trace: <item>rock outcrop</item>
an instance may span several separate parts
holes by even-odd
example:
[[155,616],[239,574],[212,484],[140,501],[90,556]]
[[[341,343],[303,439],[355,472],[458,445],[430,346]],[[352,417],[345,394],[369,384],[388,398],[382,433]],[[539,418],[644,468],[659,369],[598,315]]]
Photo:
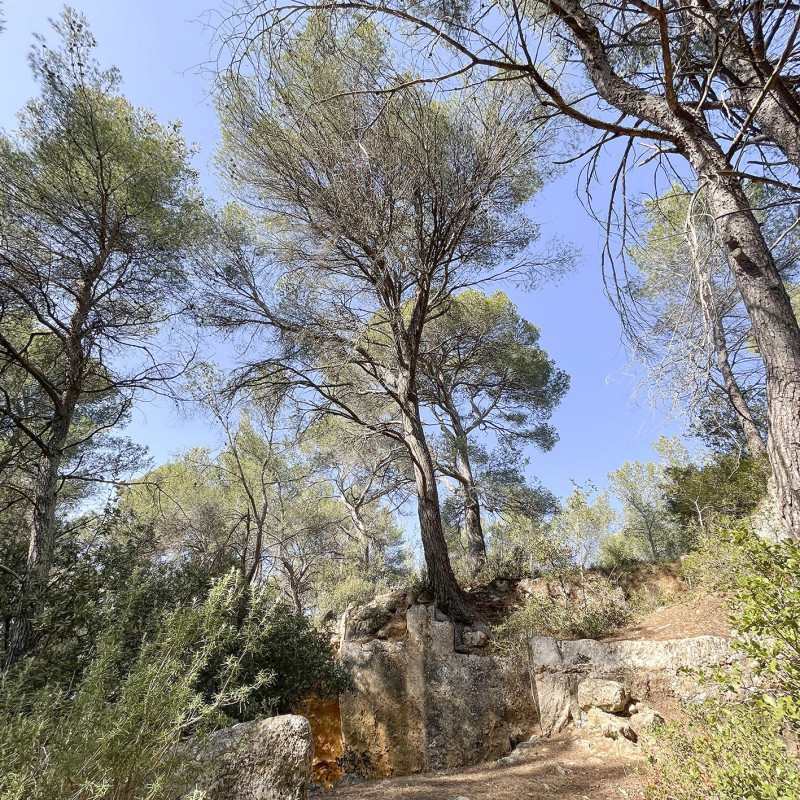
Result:
[[534,681],[537,694],[543,735],[549,736],[565,727],[571,719],[579,723],[586,721],[586,708],[595,707],[603,711],[622,711],[629,700],[643,701],[666,698],[683,703],[696,699],[703,691],[696,678],[684,671],[729,664],[738,659],[727,638],[716,636],[702,636],[694,638],[659,641],[625,641],[605,642],[593,640],[558,641],[549,637],[534,637],[532,643],[534,662]]
[[[493,760],[508,753],[515,744],[530,735],[535,729],[536,713],[525,674],[506,667],[490,653],[485,636],[463,636],[464,643],[474,647],[471,653],[454,652],[454,628],[448,620],[437,620],[433,606],[401,604],[397,613],[383,600],[374,612],[360,612],[345,632],[340,647],[340,658],[354,681],[354,691],[340,697],[345,748],[356,763],[363,764],[373,776],[384,777],[445,769]],[[364,629],[385,619],[377,638],[364,637]],[[379,638],[392,630],[403,630],[402,638]]]
[[577,691],[577,702],[581,709],[585,710],[594,707],[606,712],[617,713],[625,710],[630,700],[630,692],[625,685],[617,681],[591,678],[580,681]]
[[305,800],[312,769],[313,749],[311,730],[308,720],[298,715],[285,715],[241,724],[215,732],[201,745],[196,745],[190,755],[199,765],[196,787],[205,793],[206,800]]

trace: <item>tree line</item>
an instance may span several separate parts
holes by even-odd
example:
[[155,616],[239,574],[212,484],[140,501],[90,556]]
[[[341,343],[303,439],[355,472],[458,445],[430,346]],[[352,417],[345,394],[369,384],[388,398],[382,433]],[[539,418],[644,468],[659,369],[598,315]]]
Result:
[[[10,534],[3,563],[6,664],[14,664],[33,647],[60,559],[90,543],[75,538],[89,496],[143,469],[143,452],[117,435],[141,392],[172,392],[191,399],[220,434],[219,451],[192,451],[121,489],[112,514],[118,532],[132,520],[150,539],[154,557],[194,558],[210,569],[234,566],[248,584],[275,575],[296,612],[331,564],[350,560],[389,575],[401,560],[396,510],[415,505],[427,579],[438,607],[462,626],[474,622],[453,567],[462,547],[467,576],[478,574],[487,557],[487,526],[498,518],[538,532],[557,504],[551,494],[523,474],[529,445],[548,450],[558,437],[548,420],[569,382],[538,344],[538,332],[499,289],[505,283],[530,288],[567,270],[570,256],[538,242],[542,232],[524,207],[554,172],[554,161],[584,157],[593,176],[605,147],[623,141],[605,224],[622,236],[617,255],[608,239],[608,286],[637,358],[651,370],[650,379],[693,419],[705,438],[723,437],[753,460],[768,459],[785,530],[798,535],[800,333],[792,304],[796,238],[796,173],[791,131],[796,122],[794,11],[782,8],[567,4],[432,8],[356,1],[321,5],[245,3],[216,31],[221,54],[213,85],[223,138],[214,163],[229,201],[221,207],[201,195],[181,131],[124,100],[118,71],[98,66],[86,21],[70,9],[54,25],[60,46],[36,45],[30,61],[42,93],[25,107],[17,133],[0,138],[0,365],[3,526]],[[238,353],[236,368],[222,377],[199,363],[194,330],[213,331]],[[659,197],[632,209],[624,176],[654,163],[663,185]],[[643,530],[653,558],[661,557],[658,534],[645,518]],[[580,157],[569,150],[583,129],[596,133]],[[402,36],[402,59],[391,47]]]

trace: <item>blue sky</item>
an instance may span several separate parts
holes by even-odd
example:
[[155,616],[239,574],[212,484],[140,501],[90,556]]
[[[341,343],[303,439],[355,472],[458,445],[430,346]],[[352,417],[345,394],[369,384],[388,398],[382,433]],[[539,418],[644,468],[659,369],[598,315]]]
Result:
[[[618,319],[604,294],[600,266],[603,231],[586,213],[575,195],[576,174],[567,174],[544,189],[531,209],[533,217],[544,225],[544,237],[556,235],[580,252],[578,267],[558,284],[530,293],[509,290],[522,315],[541,328],[541,344],[571,377],[571,390],[553,417],[561,439],[551,452],[531,454],[531,472],[561,497],[571,492],[571,479],[605,485],[607,473],[627,459],[650,460],[655,456],[649,444],[661,433],[675,433],[675,424],[666,426],[661,414],[631,400],[632,380],[623,377],[626,360]],[[200,19],[215,0],[76,0],[73,7],[85,13],[98,42],[98,58],[104,66],[115,64],[122,72],[125,93],[134,104],[152,108],[162,120],[181,120],[187,141],[199,143],[202,149],[195,161],[205,190],[214,194],[216,184],[208,166],[218,135],[216,117],[207,98],[208,83],[196,68],[210,59],[209,36]],[[6,29],[0,36],[0,74],[4,75],[0,115],[0,127],[10,132],[16,125],[15,114],[35,91],[26,60],[34,31],[51,37],[47,18],[58,16],[64,4],[50,0],[5,0]],[[210,444],[207,424],[180,415],[163,400],[141,404],[127,433],[148,447],[157,462],[191,445]]]

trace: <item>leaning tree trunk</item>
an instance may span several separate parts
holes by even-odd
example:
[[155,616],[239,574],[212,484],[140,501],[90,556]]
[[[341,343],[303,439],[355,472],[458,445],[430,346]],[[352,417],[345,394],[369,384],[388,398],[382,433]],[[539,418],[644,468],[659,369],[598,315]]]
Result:
[[654,94],[624,80],[613,67],[595,21],[577,0],[549,0],[547,6],[569,29],[580,52],[582,61],[601,98],[625,114],[649,123],[666,135],[676,150],[686,158],[703,186],[733,274],[750,319],[754,338],[765,365],[769,431],[767,447],[775,482],[778,505],[788,535],[800,541],[800,331],[790,300],[763,235],[733,167],[722,149],[710,132],[704,118],[680,105],[673,86],[667,81],[664,96]]
[[792,538],[800,541],[800,331],[790,299],[748,200],[717,143],[707,134],[703,138],[695,131],[691,139],[685,142],[687,157],[704,185],[708,202],[727,255],[729,264],[748,313],[754,338],[765,367],[769,431],[767,449],[775,482],[778,505],[787,531]]
[[482,528],[479,498],[467,451],[465,438],[460,438],[457,444],[456,465],[461,485],[464,504],[465,526],[465,532],[468,556],[471,570],[474,575],[486,562],[486,549],[485,540]]
[[424,432],[418,405],[415,401],[411,401],[402,409],[404,441],[411,457],[414,469],[421,537],[428,575],[437,607],[455,623],[471,624],[472,618],[452,569],[443,529],[436,477],[433,460]]
[[34,503],[26,567],[20,587],[5,658],[6,667],[11,666],[28,652],[33,640],[33,626],[34,620],[42,605],[52,566],[54,552],[56,519],[55,515],[60,466],[70,426],[69,416],[58,415],[55,420],[46,443],[47,450],[40,454],[34,486]]

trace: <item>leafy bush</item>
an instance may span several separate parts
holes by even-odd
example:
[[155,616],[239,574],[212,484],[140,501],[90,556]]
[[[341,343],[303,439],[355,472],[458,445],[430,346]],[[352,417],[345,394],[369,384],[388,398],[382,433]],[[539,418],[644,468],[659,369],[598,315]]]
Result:
[[682,572],[691,585],[700,585],[712,591],[728,592],[736,589],[747,567],[743,551],[734,541],[730,533],[736,522],[729,517],[718,517],[704,530],[698,533],[697,548],[683,559]]
[[[741,635],[734,644],[747,658],[756,679],[744,679],[741,668],[714,676],[715,696],[691,710],[688,730],[668,725],[659,735],[651,756],[654,767],[650,797],[684,800],[791,800],[800,796],[800,763],[787,752],[785,739],[796,739],[800,728],[800,545],[790,540],[772,544],[755,537],[745,525],[716,531],[722,555],[712,556],[708,544],[704,551],[707,565],[713,558],[722,559],[726,581],[736,586],[731,622]],[[726,703],[722,698],[733,695],[738,699]]]
[[5,800],[50,800],[69,797],[75,800],[156,800],[174,797],[176,790],[187,785],[191,769],[180,757],[178,742],[189,733],[200,735],[223,722],[223,709],[244,702],[250,692],[266,687],[274,676],[261,672],[250,685],[242,680],[242,662],[250,654],[247,642],[238,658],[227,658],[219,667],[219,689],[210,695],[199,690],[200,678],[230,634],[230,620],[242,600],[237,582],[232,578],[216,583],[204,603],[169,613],[155,638],[144,643],[132,663],[125,649],[126,629],[131,620],[122,606],[118,616],[100,636],[94,657],[79,683],[70,690],[51,685],[30,689],[28,667],[3,679],[0,707],[0,799]]
[[101,610],[106,622],[89,662],[71,687],[56,679],[43,683],[44,670],[37,656],[28,660],[18,672],[4,676],[0,701],[0,800],[51,800],[62,797],[77,800],[158,800],[175,797],[177,788],[187,786],[191,768],[181,760],[179,742],[189,734],[197,736],[236,720],[287,710],[309,691],[334,692],[346,687],[346,676],[333,659],[327,640],[310,626],[306,619],[275,603],[270,591],[255,592],[234,573],[214,583],[205,600],[164,612],[135,646],[131,638],[150,585],[143,575]]
[[655,732],[657,743],[650,751],[653,768],[647,795],[652,800],[794,800],[800,796],[800,773],[797,762],[788,753],[780,737],[781,726],[775,717],[752,703],[741,703],[727,707],[718,700],[711,700],[690,710],[690,720],[664,726]]
[[[322,696],[333,695],[350,688],[349,676],[333,657],[328,636],[313,628],[304,616],[296,614],[284,605],[263,601],[263,594],[253,594],[244,619],[239,627],[229,629],[230,633],[217,649],[199,677],[199,686],[207,698],[212,698],[223,689],[227,678],[226,663],[236,658],[239,662],[239,682],[255,684],[255,688],[235,704],[223,707],[228,716],[240,721],[291,711],[301,699],[312,693]],[[265,683],[258,680],[259,674],[271,674],[271,680]]]

